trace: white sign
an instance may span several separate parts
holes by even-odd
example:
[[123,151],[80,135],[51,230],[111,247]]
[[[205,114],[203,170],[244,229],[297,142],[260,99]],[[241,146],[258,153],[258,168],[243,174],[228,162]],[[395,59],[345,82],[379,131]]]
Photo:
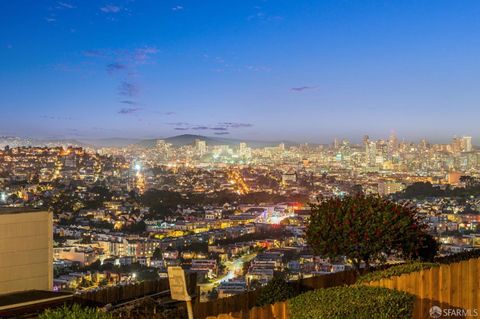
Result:
[[184,270],[180,267],[176,266],[174,267],[168,267],[168,274],[171,296],[172,299],[175,300],[185,301],[190,300],[190,296],[188,294],[186,283]]

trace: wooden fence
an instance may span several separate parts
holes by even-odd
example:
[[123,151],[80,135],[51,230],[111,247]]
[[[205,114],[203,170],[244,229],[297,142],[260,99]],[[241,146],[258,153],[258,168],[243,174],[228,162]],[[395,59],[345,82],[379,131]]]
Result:
[[[168,278],[150,281],[145,281],[137,283],[120,286],[105,287],[98,290],[88,290],[74,296],[74,301],[83,304],[91,303],[99,306],[109,304],[115,304],[142,297],[164,291],[169,290],[169,285]],[[186,274],[187,283],[190,294],[194,294],[196,285],[196,273]]]
[[[197,319],[202,319],[211,316],[216,316],[220,314],[234,312],[248,314],[249,310],[256,311],[255,308],[261,289],[257,289],[246,293],[202,303],[198,302],[194,303],[194,317]],[[302,279],[294,282],[293,285],[296,291],[300,293],[310,290],[352,284],[356,281],[357,275],[354,271],[345,271],[343,272],[335,273],[323,275]],[[265,309],[272,306],[266,306]],[[258,318],[254,316],[253,318]]]
[[415,318],[428,318],[427,314],[429,310],[434,304],[442,308],[453,308],[473,311],[476,310],[480,313],[480,258],[449,264],[444,264],[440,266],[412,273],[368,283],[367,285],[383,287],[407,292],[417,296],[415,307]]
[[[470,316],[475,316],[475,309],[480,316],[480,259],[472,259],[452,264],[447,264],[421,271],[368,283],[364,285],[383,287],[407,292],[416,296],[413,314],[414,319],[430,318],[429,310],[433,306],[438,306],[442,309],[450,309],[465,314],[463,316],[456,314],[453,318],[467,318],[470,310]],[[235,307],[229,308],[221,314],[209,314],[206,319],[289,319],[288,302],[279,302],[272,305],[248,309]],[[326,277],[322,276],[315,280],[319,283],[310,287],[317,289],[336,286],[332,284],[325,285]],[[354,282],[346,278],[350,284]],[[341,284],[339,279],[336,285]],[[197,317],[201,319],[206,317]]]

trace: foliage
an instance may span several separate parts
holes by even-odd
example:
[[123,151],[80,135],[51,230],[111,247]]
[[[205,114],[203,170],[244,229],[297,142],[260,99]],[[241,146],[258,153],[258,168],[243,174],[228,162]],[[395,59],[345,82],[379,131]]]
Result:
[[406,319],[412,317],[414,302],[415,297],[407,293],[378,287],[360,286],[347,286],[314,290],[298,296],[288,301],[291,315],[291,319],[371,319],[375,318],[382,319]]
[[388,255],[401,254],[406,258],[412,258],[418,256],[424,234],[425,225],[421,223],[415,210],[408,206],[395,203],[389,200],[374,196],[355,195],[342,198],[335,198],[329,199],[317,205],[312,205],[312,212],[309,226],[307,230],[307,241],[316,254],[332,258],[340,256],[345,256],[351,260],[357,272],[362,262],[366,262],[367,268],[372,260],[384,261]]
[[415,259],[419,259],[424,262],[433,262],[438,251],[439,247],[439,245],[435,238],[429,234],[424,234],[421,238],[421,244],[417,252],[417,254],[412,256]]
[[82,307],[77,304],[70,307],[65,305],[63,307],[54,309],[48,309],[38,316],[39,319],[111,319],[112,317],[111,315],[104,312],[101,312],[94,308]]
[[375,281],[401,275],[419,271],[430,268],[439,266],[439,264],[435,263],[411,262],[413,263],[402,264],[390,267],[384,270],[376,271],[365,274],[361,276],[357,279],[357,283],[361,283]]
[[288,282],[284,279],[279,277],[275,277],[270,281],[268,282],[266,286],[262,289],[260,294],[257,300],[257,306],[261,306],[275,303],[279,301],[283,301],[291,298],[296,295],[295,291],[292,286],[290,286]]
[[435,262],[443,264],[447,264],[459,262],[475,258],[480,258],[480,249],[475,249],[473,250],[467,251],[451,255],[446,256],[438,257],[435,258]]
[[480,193],[480,185],[477,180],[472,180],[467,177],[463,177],[464,182],[466,183],[466,187],[462,187],[452,188],[447,186],[445,189],[441,189],[441,188],[437,186],[433,186],[430,182],[420,182],[414,183],[406,188],[404,191],[395,195],[396,197],[410,199],[414,198],[437,197],[459,197],[478,196]]

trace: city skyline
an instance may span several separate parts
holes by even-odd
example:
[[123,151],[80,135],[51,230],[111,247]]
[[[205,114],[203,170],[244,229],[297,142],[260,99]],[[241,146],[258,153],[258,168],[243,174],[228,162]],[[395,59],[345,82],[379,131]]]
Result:
[[336,136],[358,142],[365,133],[375,138],[388,137],[392,130],[406,140],[418,141],[425,138],[433,142],[449,142],[453,136],[472,136],[475,142],[480,134],[474,120],[480,114],[476,105],[479,96],[474,88],[478,80],[479,66],[475,58],[480,51],[478,14],[480,5],[472,0],[459,4],[448,1],[425,2],[409,1],[383,3],[369,1],[359,4],[335,1],[315,2],[260,1],[224,2],[164,1],[118,1],[105,2],[53,1],[1,3],[2,27],[0,31],[1,100],[0,135],[8,135],[58,139],[83,139],[117,137],[156,138],[188,134],[247,140],[331,143]]

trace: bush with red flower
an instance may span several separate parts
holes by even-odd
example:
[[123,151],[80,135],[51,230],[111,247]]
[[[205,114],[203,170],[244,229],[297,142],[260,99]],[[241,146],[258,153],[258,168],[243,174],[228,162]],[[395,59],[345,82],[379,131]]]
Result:
[[[312,205],[312,212],[307,232],[307,241],[316,254],[332,258],[345,256],[350,260],[357,272],[363,262],[367,268],[373,262],[384,262],[388,256],[396,255],[408,259],[416,259],[425,254],[426,225],[421,220],[416,210],[408,204],[398,204],[387,199],[376,196],[357,195],[340,198],[328,199],[316,205]],[[437,247],[433,245],[434,252],[428,250],[429,254],[435,255]]]

